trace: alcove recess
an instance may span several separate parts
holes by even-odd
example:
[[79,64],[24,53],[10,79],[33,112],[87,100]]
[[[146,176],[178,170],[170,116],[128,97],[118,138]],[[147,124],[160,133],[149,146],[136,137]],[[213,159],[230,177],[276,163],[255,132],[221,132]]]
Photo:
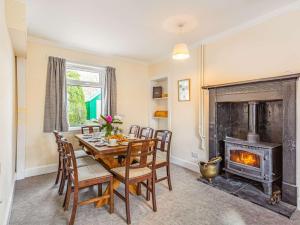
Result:
[[[149,116],[150,120],[149,123],[150,127],[151,127],[157,130],[160,129],[170,129],[170,105],[169,98],[170,100],[169,91],[169,80],[167,76],[161,76],[153,78],[150,81],[150,99]],[[153,87],[162,87],[162,96],[158,98],[153,98]],[[167,112],[167,116],[164,112],[165,115],[161,116],[156,114],[157,111],[162,111]]]

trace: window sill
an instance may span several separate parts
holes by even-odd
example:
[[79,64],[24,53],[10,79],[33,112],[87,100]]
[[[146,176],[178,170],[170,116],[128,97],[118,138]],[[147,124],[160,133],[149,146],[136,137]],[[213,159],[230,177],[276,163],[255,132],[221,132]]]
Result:
[[69,127],[68,131],[70,132],[75,131],[81,131],[81,127]]

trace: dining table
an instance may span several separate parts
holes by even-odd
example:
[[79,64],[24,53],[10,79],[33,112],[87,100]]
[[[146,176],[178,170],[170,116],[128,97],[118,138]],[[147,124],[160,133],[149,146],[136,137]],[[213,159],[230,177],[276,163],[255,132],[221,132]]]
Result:
[[[95,159],[97,161],[103,165],[107,170],[111,170],[112,168],[121,167],[125,165],[124,160],[120,160],[119,156],[125,156],[127,152],[127,145],[118,144],[115,146],[109,146],[103,141],[103,137],[96,137],[93,135],[80,134],[76,134],[75,137],[79,142],[80,146],[83,146],[89,154],[91,154]],[[131,194],[137,195],[137,184],[133,185],[130,185],[129,188]],[[108,199],[104,199],[97,202],[95,206],[97,207],[101,207],[108,203]],[[114,179],[113,184],[113,189],[115,190],[119,188],[120,182],[116,179]],[[107,187],[103,195],[108,194],[109,191]],[[131,160],[134,161],[134,159]]]

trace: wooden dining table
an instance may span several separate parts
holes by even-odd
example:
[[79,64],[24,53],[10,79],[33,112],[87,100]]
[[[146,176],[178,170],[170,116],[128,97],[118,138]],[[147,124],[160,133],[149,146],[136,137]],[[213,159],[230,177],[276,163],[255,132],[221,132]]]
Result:
[[[91,136],[87,136],[83,134],[78,134],[74,137],[78,139],[80,145],[85,147],[88,152],[89,153],[100,163],[108,170],[110,170],[113,168],[124,166],[124,159],[123,161],[119,161],[117,156],[121,156],[126,155],[127,151],[127,146],[125,145],[119,145],[111,147],[106,145],[98,147],[96,142],[90,139],[95,139]],[[108,199],[103,199],[96,203],[96,207],[101,207],[106,204],[108,204]],[[137,185],[130,185],[129,187],[130,193],[136,195],[137,193]],[[114,190],[118,189],[119,185],[120,187],[120,182],[114,178],[113,185]],[[109,191],[107,187],[104,193],[104,194],[108,194]]]

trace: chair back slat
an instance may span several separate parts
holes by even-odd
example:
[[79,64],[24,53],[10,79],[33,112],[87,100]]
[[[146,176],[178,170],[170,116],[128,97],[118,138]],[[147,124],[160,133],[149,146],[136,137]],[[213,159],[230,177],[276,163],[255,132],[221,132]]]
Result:
[[[155,139],[146,139],[144,140],[140,140],[129,142],[128,149],[127,147],[127,152],[125,162],[126,171],[125,174],[125,178],[129,178],[129,170],[131,170],[148,167],[150,164],[155,165],[156,151],[157,140]],[[133,159],[137,159],[138,162],[132,165],[131,164],[131,163]],[[150,161],[146,162],[149,156],[152,160],[149,162]]]
[[156,138],[158,140],[157,149],[163,152],[168,152],[169,154],[171,144],[172,132],[168,130],[156,130],[155,135],[154,133],[154,138]]
[[77,163],[74,151],[72,144],[65,139],[62,139],[61,141],[62,143],[64,155],[65,160],[65,164],[68,175],[73,180],[74,184],[74,186],[78,186],[78,176]]
[[138,137],[140,130],[140,126],[136,125],[131,125],[133,126],[130,126],[129,130],[129,134],[134,134],[135,137]]
[[153,135],[154,129],[149,127],[145,127],[141,128],[139,136],[140,139],[152,139]]
[[86,133],[92,134],[90,133],[100,132],[101,130],[101,126],[99,125],[91,125],[89,126],[82,126],[81,129],[81,133],[84,134],[88,134]]
[[57,145],[57,150],[60,154],[62,151],[62,147],[61,140],[63,137],[63,135],[59,132],[55,130],[54,129],[53,133],[55,136],[56,141]]

